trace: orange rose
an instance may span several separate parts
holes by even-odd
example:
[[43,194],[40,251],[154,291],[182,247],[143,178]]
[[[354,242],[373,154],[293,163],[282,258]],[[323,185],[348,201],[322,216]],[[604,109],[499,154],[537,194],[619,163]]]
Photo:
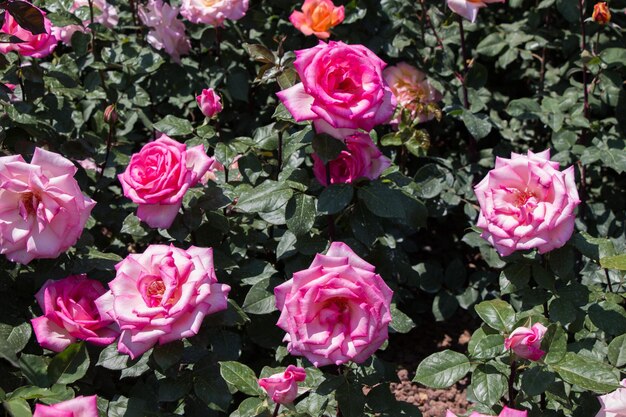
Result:
[[330,35],[329,30],[340,23],[344,20],[344,6],[336,7],[331,0],[305,0],[302,8],[302,12],[294,11],[289,18],[292,24],[299,30],[307,36],[313,34],[321,39],[327,39]]
[[611,14],[606,2],[599,2],[594,5],[594,9],[592,15],[592,20],[599,24],[603,25],[611,21]]

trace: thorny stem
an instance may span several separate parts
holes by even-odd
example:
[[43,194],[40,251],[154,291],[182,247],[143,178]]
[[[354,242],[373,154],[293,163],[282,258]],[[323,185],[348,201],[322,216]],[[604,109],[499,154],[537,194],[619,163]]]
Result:
[[443,43],[437,32],[435,27],[432,22],[426,10],[425,1],[426,0],[420,0],[420,2],[422,9],[422,18],[425,18],[426,22],[432,31],[436,39],[439,48],[443,50],[444,49],[443,44]]
[[277,179],[282,169],[283,161],[283,132],[281,129],[278,133],[278,156],[277,154],[278,162],[278,168]]
[[510,374],[508,382],[508,393],[509,401],[508,399],[509,405],[508,403],[509,407],[513,408],[514,406],[515,399],[516,395],[516,392],[514,388],[514,383],[516,376],[516,361],[512,359],[510,367]]
[[467,54],[465,41],[465,37],[463,23],[463,19],[459,14],[458,19],[459,25],[461,46],[463,67],[463,73],[461,77],[461,81],[462,83],[464,107],[469,110],[469,104],[468,93],[466,85],[466,78],[468,73]]
[[90,24],[93,24],[94,22],[94,15],[93,2],[92,0],[88,0],[89,11],[90,15]]
[[[585,0],[579,0],[580,25],[581,33],[581,49],[584,53],[587,49],[587,44],[585,26],[584,20],[585,20],[584,16]],[[588,90],[587,67],[585,63],[583,63],[583,67],[584,105],[584,114],[585,118],[589,119],[589,105]],[[581,137],[582,142],[585,142],[586,133],[584,128]]]
[[280,405],[281,404],[277,403],[274,410],[272,417],[276,417],[278,416],[278,412],[280,407]]
[[107,139],[107,144],[105,158],[102,164],[101,163],[98,179],[96,183],[100,182],[103,177],[104,173],[104,171],[108,162],[109,157],[115,130],[115,126],[111,124],[109,124],[109,129]]
[[612,285],[611,283],[609,274],[608,269],[604,268],[604,271],[608,287],[609,291],[609,292],[613,292]]

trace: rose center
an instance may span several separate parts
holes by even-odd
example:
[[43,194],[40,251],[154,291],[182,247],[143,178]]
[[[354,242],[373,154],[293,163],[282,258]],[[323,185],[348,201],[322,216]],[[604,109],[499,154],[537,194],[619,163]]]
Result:
[[513,199],[513,204],[517,207],[521,207],[526,205],[528,201],[532,198],[536,198],[536,196],[534,192],[527,189],[525,190],[518,190],[515,194],[514,201]]
[[34,192],[27,192],[22,194],[20,199],[19,206],[19,212],[21,217],[25,220],[31,215],[33,215],[36,213],[41,197],[38,193]]
[[216,4],[222,0],[204,0],[203,2],[206,7],[212,7]]

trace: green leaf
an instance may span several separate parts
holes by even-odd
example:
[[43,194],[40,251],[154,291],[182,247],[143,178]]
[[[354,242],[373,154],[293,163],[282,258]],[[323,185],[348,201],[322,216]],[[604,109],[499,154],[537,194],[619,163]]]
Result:
[[477,313],[485,323],[494,329],[505,333],[511,331],[515,323],[515,312],[509,304],[502,300],[488,300],[490,301],[485,301],[475,306],[475,309]]
[[192,125],[188,120],[176,117],[172,115],[168,115],[158,122],[153,125],[154,129],[165,134],[169,136],[181,136],[188,135],[193,133],[193,129]]
[[569,0],[556,0],[558,10],[561,14],[568,22],[573,23],[577,23],[580,18],[579,16],[580,14],[578,6],[578,2]]
[[599,393],[605,393],[614,390],[619,387],[619,372],[613,367],[607,364],[568,351],[563,359],[558,363],[551,366],[566,382],[577,386],[583,389]]
[[567,350],[567,335],[561,326],[553,324],[548,327],[548,330],[544,336],[541,345],[546,354],[543,361],[548,364],[554,364],[561,361],[565,355]]
[[117,344],[113,343],[104,348],[100,353],[99,358],[96,365],[101,366],[107,369],[114,370],[121,370],[127,368],[127,363],[129,360],[129,356],[125,354],[120,354],[117,349]]
[[184,345],[182,341],[174,341],[163,345],[159,345],[154,347],[152,354],[153,358],[157,364],[162,370],[166,370],[176,364],[180,362],[183,356],[184,350]]
[[521,383],[522,389],[527,396],[536,396],[544,393],[555,380],[555,374],[546,370],[540,366],[536,366],[524,371],[522,375],[522,379]]
[[285,213],[286,223],[289,230],[297,236],[300,236],[310,232],[315,222],[316,214],[316,206],[314,197],[302,193],[298,193],[292,197],[287,204]]
[[321,214],[335,214],[345,209],[352,200],[354,194],[354,190],[351,184],[331,184],[324,189],[320,195],[317,204],[317,211]]
[[266,213],[279,209],[287,203],[294,192],[285,184],[269,180],[265,180],[261,185],[255,188],[244,191],[240,196],[238,201],[235,207],[239,210],[249,213],[263,212]]
[[389,326],[394,330],[399,333],[407,333],[415,327],[414,321],[408,316],[397,308],[396,304],[392,302],[391,307],[391,312],[392,320]]
[[417,368],[415,377],[412,381],[417,382],[432,388],[447,388],[465,376],[470,371],[471,367],[470,363],[467,357],[460,353],[449,350],[435,353],[429,356],[422,361]]
[[23,399],[19,398],[15,398],[10,400],[3,403],[5,409],[11,417],[32,417],[31,409],[28,403]]
[[273,291],[273,287],[271,287],[271,280],[269,277],[258,282],[251,287],[243,303],[242,308],[246,313],[257,314],[268,314],[276,310],[275,301],[275,297]]
[[340,140],[324,134],[317,134],[313,139],[312,145],[315,153],[322,161],[324,164],[337,158],[341,152],[346,149],[344,142]]
[[18,367],[17,357],[16,354],[22,351],[31,337],[32,331],[31,327],[29,323],[23,323],[18,326],[14,327],[4,323],[0,323],[0,358],[3,358],[10,362],[13,366]]
[[346,381],[347,382],[338,387],[336,391],[336,397],[340,411],[342,416],[349,417],[361,417],[364,415],[365,397],[360,386],[354,386]]
[[49,382],[63,384],[69,384],[78,380],[84,376],[89,368],[90,362],[89,356],[84,342],[80,342],[69,345],[64,351],[59,353],[53,358],[48,367]]
[[393,189],[379,181],[374,181],[358,190],[358,198],[363,201],[368,209],[377,216],[387,218],[405,218],[405,213],[402,204],[401,198],[398,194],[403,192]]
[[626,363],[626,334],[622,334],[612,340],[608,347],[608,358],[611,364],[617,367],[623,367]]
[[626,48],[621,48],[614,47],[610,48],[603,49],[600,53],[600,57],[605,64],[610,65],[626,66]]
[[38,8],[25,1],[14,0],[5,4],[4,7],[15,19],[20,26],[35,35],[37,35],[46,33],[43,14]]
[[487,56],[492,57],[498,56],[507,45],[500,33],[496,32],[489,34],[480,41],[476,48],[476,50],[479,54]]
[[604,268],[611,269],[615,269],[625,271],[626,269],[626,253],[621,255],[611,256],[600,258],[600,265]]
[[492,126],[487,116],[482,114],[474,114],[468,110],[464,110],[462,114],[462,119],[469,133],[477,140],[479,140],[485,137],[491,132]]
[[244,42],[242,45],[244,49],[248,54],[252,60],[262,62],[268,64],[272,64],[276,62],[277,58],[273,52],[263,45],[259,44],[250,44]]
[[223,362],[219,362],[220,366],[220,373],[222,377],[229,385],[245,394],[255,396],[261,395],[263,392],[259,386],[254,371],[244,364],[234,361],[227,361]]
[[602,330],[611,335],[621,335],[626,333],[626,310],[621,306],[615,303],[607,301],[603,301],[599,303],[591,305],[588,310],[588,316],[592,323]]
[[504,343],[504,336],[497,334],[493,334],[491,335],[487,335],[479,340],[473,347],[474,348],[471,354],[472,358],[481,359],[488,359],[496,357],[504,353],[505,352]]
[[494,367],[490,365],[480,365],[472,372],[471,388],[476,399],[483,404],[488,406],[492,406],[497,403],[507,390],[507,380],[506,376],[502,374]]

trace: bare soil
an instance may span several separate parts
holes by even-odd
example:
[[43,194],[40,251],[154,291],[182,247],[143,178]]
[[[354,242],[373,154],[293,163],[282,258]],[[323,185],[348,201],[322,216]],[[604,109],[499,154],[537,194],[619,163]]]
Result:
[[396,399],[414,404],[419,407],[425,417],[444,417],[448,409],[457,414],[464,414],[469,406],[466,396],[467,380],[462,380],[453,386],[446,389],[432,389],[416,383],[411,382],[420,361],[431,354],[442,350],[449,349],[461,352],[465,352],[473,330],[478,327],[478,323],[467,312],[459,310],[452,318],[443,322],[437,322],[425,319],[410,332],[406,334],[393,334],[390,338],[390,343],[394,348],[389,350],[382,355],[384,359],[392,360],[398,364],[397,374],[400,382],[391,383],[390,388]]

